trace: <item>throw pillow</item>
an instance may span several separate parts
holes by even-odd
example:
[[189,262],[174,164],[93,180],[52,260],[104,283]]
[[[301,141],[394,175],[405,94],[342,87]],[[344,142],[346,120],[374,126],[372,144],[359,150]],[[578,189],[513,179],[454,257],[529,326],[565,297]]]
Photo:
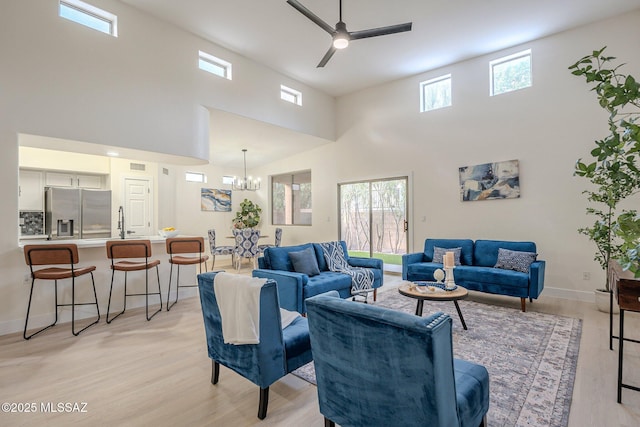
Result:
[[516,251],[500,248],[499,248],[497,261],[495,267],[498,268],[512,270],[527,273],[529,272],[530,266],[537,259],[537,253],[530,252]]
[[443,264],[443,258],[446,252],[454,252],[454,265],[461,265],[460,257],[461,259],[461,247],[452,248],[448,248],[434,247],[434,251],[433,255],[432,262],[437,263]]
[[311,277],[320,274],[315,252],[313,248],[309,247],[309,248],[296,252],[291,252],[288,254],[293,266],[294,271],[305,274]]

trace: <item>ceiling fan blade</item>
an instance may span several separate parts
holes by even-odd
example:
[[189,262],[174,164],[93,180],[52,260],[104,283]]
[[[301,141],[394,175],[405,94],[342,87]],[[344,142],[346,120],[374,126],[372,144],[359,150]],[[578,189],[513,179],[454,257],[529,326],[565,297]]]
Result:
[[355,40],[360,39],[385,35],[393,34],[402,32],[411,31],[412,27],[412,23],[410,22],[408,23],[400,24],[389,26],[371,29],[351,32],[349,33],[351,40]]
[[318,68],[324,67],[336,51],[336,48],[332,45],[321,60],[317,67]]
[[327,32],[333,36],[335,29],[329,25],[300,3],[296,0],[287,0],[287,3],[293,7]]

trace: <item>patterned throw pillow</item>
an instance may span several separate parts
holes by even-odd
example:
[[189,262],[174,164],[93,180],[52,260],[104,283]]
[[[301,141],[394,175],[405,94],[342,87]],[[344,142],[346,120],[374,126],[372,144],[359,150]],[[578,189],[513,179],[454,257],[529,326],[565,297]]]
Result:
[[437,263],[443,264],[443,257],[446,252],[454,252],[454,265],[461,265],[460,257],[461,259],[461,247],[452,248],[448,248],[434,247],[434,251],[433,255],[432,262]]
[[504,269],[517,271],[525,273],[529,273],[530,265],[536,260],[537,254],[532,252],[515,251],[499,248],[497,261],[494,267]]

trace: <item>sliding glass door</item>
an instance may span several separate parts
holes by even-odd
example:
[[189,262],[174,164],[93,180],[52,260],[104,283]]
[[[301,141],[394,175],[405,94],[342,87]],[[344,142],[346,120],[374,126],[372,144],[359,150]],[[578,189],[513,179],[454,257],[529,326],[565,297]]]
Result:
[[403,177],[390,178],[339,184],[339,193],[340,239],[346,242],[350,255],[380,258],[385,262],[385,269],[396,270],[401,266],[401,255],[406,254],[408,249],[407,234],[407,193],[408,177]]

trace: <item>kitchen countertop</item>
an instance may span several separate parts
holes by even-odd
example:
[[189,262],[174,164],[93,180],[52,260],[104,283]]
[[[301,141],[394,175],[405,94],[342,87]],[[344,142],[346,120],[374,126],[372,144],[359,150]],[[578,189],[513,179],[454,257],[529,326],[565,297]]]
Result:
[[[107,240],[121,240],[116,237],[114,238],[76,239],[70,239],[66,240],[64,239],[48,240],[45,238],[29,238],[25,239],[21,238],[19,241],[19,248],[23,248],[26,244],[60,244],[75,243],[80,248],[89,248],[104,247]],[[164,243],[167,239],[158,235],[152,236],[138,236],[135,238],[128,238],[125,240],[131,240],[146,239],[150,240],[152,244],[160,243]]]

